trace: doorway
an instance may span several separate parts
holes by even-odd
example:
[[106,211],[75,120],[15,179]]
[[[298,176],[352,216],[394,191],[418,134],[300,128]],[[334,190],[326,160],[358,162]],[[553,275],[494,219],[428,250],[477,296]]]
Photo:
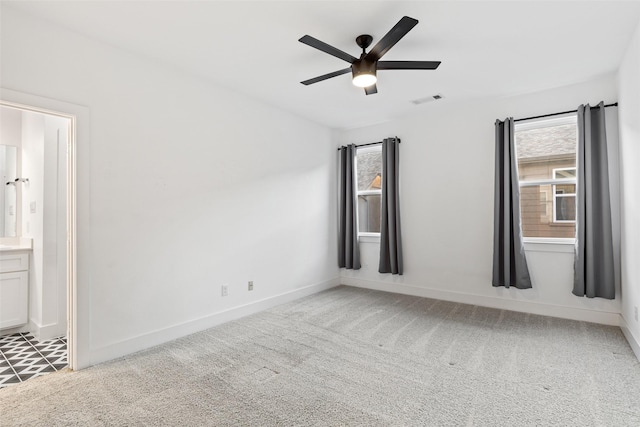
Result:
[[[21,381],[67,366],[78,370],[77,302],[76,279],[76,141],[77,113],[65,103],[10,91],[2,90],[0,101],[0,110],[13,116],[20,115],[22,132],[19,140],[11,144],[18,147],[16,158],[17,163],[16,172],[21,176],[16,176],[12,185],[1,183],[8,187],[15,187],[15,203],[5,204],[5,212],[15,215],[15,231],[4,231],[0,237],[0,246],[4,242],[5,255],[11,252],[11,244],[21,245],[12,253],[18,253],[23,248],[28,255],[28,306],[26,323],[0,331],[0,335],[5,336],[9,333],[15,338],[12,345],[17,353],[23,345],[25,354],[30,351],[34,359],[43,355],[43,360],[29,362],[32,366],[20,377]],[[27,104],[19,101],[32,101]]]

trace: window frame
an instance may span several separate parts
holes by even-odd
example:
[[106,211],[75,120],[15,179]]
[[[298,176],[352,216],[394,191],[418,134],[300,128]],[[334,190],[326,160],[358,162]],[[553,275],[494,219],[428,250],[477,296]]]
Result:
[[[557,220],[557,197],[574,197],[576,205],[577,207],[577,192],[569,193],[562,193],[558,194],[556,186],[563,184],[556,181],[559,179],[554,179],[555,182],[552,187],[553,197],[552,203],[553,215],[553,222],[561,224],[575,224],[577,220]],[[577,186],[577,165],[576,167],[558,168],[552,169],[552,173],[555,178],[557,171],[565,171],[572,170],[576,172],[575,177],[573,178],[559,178],[562,179],[570,179],[574,181],[573,184]]]
[[[360,196],[377,195],[382,196],[382,188],[379,190],[358,190],[358,183],[357,179],[358,175],[358,155],[363,153],[374,152],[380,152],[382,157],[382,143],[374,145],[360,147],[356,147],[355,172],[354,174],[356,182],[356,201]],[[360,214],[358,210],[358,203],[356,204],[358,239],[363,242],[379,242],[380,238],[380,232],[361,232],[359,222]],[[381,182],[384,178],[381,166],[380,174]]]
[[[572,112],[561,116],[551,118],[533,119],[514,124],[514,137],[516,132],[521,131],[551,127],[569,124],[575,124],[577,128],[577,113]],[[552,178],[522,181],[518,180],[519,188],[533,186],[551,185],[553,193],[552,196],[553,223],[562,224],[569,224],[577,222],[575,221],[556,221],[556,211],[555,213],[556,203],[555,186],[565,184],[576,184],[576,191],[575,195],[577,204],[577,162],[576,164],[576,178],[564,178],[556,179]],[[529,237],[523,236],[523,243],[528,244],[575,245],[575,238],[555,237]],[[553,171],[555,177],[555,170],[574,169],[572,168],[554,168]],[[576,156],[577,154],[577,146],[576,148]]]

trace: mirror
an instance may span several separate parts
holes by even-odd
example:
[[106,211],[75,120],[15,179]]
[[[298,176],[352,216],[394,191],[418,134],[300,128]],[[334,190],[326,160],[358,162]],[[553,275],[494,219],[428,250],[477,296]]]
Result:
[[0,237],[16,237],[17,211],[17,186],[14,181],[17,177],[17,147],[12,146],[0,145],[0,175],[1,179],[0,184]]

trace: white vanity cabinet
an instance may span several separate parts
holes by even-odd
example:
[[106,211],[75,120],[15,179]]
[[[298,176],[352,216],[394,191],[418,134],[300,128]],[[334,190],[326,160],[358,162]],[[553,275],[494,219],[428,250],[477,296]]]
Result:
[[10,328],[26,324],[28,321],[28,306],[29,302],[28,298],[29,278],[29,251],[21,250],[16,251],[10,250],[0,250],[0,329]]

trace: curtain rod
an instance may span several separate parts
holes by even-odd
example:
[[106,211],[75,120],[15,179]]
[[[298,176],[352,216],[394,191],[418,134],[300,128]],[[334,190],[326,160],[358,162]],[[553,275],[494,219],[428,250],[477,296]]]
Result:
[[[558,115],[566,114],[570,113],[574,113],[578,110],[569,110],[571,111],[567,111],[536,116],[524,118],[514,119],[514,122],[517,122],[527,120],[550,117]],[[605,105],[604,104],[605,109],[607,107],[618,106],[617,102],[614,103]]]
[[[382,141],[377,141],[379,142],[375,142],[369,143],[356,145],[356,147],[360,147],[369,146],[373,145],[382,144]],[[343,148],[341,147],[340,146],[337,150],[339,151]],[[396,139],[398,139],[397,136]],[[401,143],[401,141],[398,142]]]

